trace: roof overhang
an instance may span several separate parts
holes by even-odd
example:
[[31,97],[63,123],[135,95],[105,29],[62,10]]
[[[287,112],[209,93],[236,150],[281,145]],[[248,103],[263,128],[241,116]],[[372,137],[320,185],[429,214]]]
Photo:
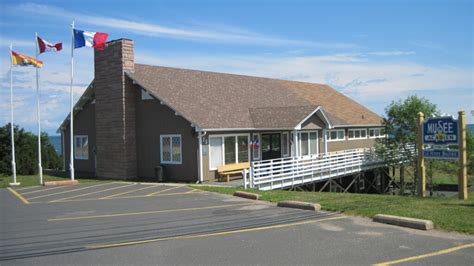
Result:
[[373,127],[385,127],[381,124],[357,124],[355,125],[334,125],[333,128],[356,128]]
[[204,129],[195,129],[198,131],[212,132],[229,131],[287,131],[285,130],[290,131],[294,130],[294,128],[208,128]]

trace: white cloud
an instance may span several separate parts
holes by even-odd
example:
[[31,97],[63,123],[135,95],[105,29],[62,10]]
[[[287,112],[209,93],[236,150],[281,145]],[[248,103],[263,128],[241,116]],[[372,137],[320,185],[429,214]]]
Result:
[[216,27],[210,26],[192,27],[188,26],[176,27],[165,26],[151,23],[99,16],[93,16],[71,12],[67,10],[53,6],[28,3],[12,7],[22,12],[45,16],[75,20],[83,23],[128,31],[138,34],[149,36],[183,39],[198,41],[228,43],[233,43],[274,46],[283,46],[288,45],[305,46],[319,48],[344,49],[357,47],[355,44],[348,43],[315,42],[311,41],[297,40],[270,36],[231,26],[222,26]]
[[378,113],[383,113],[383,108],[393,100],[406,97],[413,94],[421,94],[433,100],[442,109],[461,109],[470,110],[469,103],[437,98],[435,94],[444,93],[456,89],[462,89],[457,98],[472,99],[473,78],[474,74],[473,69],[459,68],[448,66],[430,66],[413,63],[403,63],[377,62],[364,55],[351,54],[339,55],[309,56],[263,57],[253,56],[241,56],[223,55],[219,56],[183,55],[172,56],[164,55],[156,57],[138,52],[136,56],[136,61],[142,63],[213,71],[283,79],[289,79],[310,82],[328,84],[372,109]]
[[[67,114],[69,109],[70,73],[70,54],[61,52],[59,53],[44,54],[42,58],[45,62],[44,66],[40,70],[40,88],[41,92],[40,96],[42,129],[49,133],[55,134],[57,128]],[[14,105],[14,121],[29,131],[36,132],[37,115],[36,108],[36,88],[35,69],[32,67],[15,67],[13,73]],[[79,49],[75,51],[76,56],[75,65],[74,98],[77,100],[92,80],[93,76],[93,62],[92,49]],[[0,125],[10,122],[10,78],[9,67],[2,67],[9,64],[8,55],[0,56],[0,102]]]
[[375,52],[371,52],[367,53],[368,55],[381,56],[401,56],[412,55],[416,53],[413,51],[373,51]]

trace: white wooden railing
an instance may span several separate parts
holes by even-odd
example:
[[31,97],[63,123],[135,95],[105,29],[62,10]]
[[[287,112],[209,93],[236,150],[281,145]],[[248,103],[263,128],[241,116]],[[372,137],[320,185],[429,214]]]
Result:
[[377,155],[373,149],[358,149],[356,150],[346,150],[338,152],[300,157],[294,157],[257,161],[252,162],[249,170],[245,170],[243,174],[243,179],[244,187],[256,188],[260,190],[268,190],[285,188],[307,184],[328,179],[352,174],[358,172],[379,167],[384,164],[384,160]]

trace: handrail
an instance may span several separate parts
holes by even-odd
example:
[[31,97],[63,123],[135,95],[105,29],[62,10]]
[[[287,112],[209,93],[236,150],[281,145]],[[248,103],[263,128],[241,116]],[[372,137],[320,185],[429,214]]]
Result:
[[[251,166],[248,172],[250,178],[244,177],[244,187],[257,188],[261,190],[267,190],[291,187],[310,183],[351,174],[362,171],[380,167],[386,164],[384,159],[371,148],[354,149],[322,154],[313,155],[298,157],[289,157],[258,161],[251,162]],[[409,146],[408,149],[414,152],[414,147]],[[392,158],[396,160],[402,160],[399,158]]]

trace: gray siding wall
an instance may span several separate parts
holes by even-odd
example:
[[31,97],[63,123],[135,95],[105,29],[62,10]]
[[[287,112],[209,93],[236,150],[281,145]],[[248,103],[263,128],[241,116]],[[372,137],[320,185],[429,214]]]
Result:
[[306,130],[316,129],[320,129],[325,128],[325,124],[324,123],[317,115],[314,115],[312,116],[302,124],[302,129],[308,129]]
[[[94,150],[96,146],[95,113],[95,104],[91,104],[91,101],[89,101],[83,106],[83,110],[77,113],[74,117],[74,135],[88,135],[88,153],[89,157],[88,160],[82,160],[75,159],[74,161],[75,173],[77,177],[87,177],[94,176],[95,163],[94,160],[95,156],[94,154]],[[69,172],[70,154],[70,129],[68,124],[62,133],[64,136],[64,142],[62,146],[65,149],[62,151],[65,155],[65,170]]]
[[141,100],[140,88],[135,86],[138,92],[136,97],[137,105],[136,113],[137,155],[137,168],[139,177],[155,177],[155,167],[161,164],[160,135],[173,134],[180,134],[182,141],[182,164],[163,164],[164,168],[164,176],[167,181],[198,181],[197,157],[198,141],[197,136],[189,122],[180,116],[176,116],[174,112],[166,106],[160,104],[160,101],[155,99],[151,100]]

